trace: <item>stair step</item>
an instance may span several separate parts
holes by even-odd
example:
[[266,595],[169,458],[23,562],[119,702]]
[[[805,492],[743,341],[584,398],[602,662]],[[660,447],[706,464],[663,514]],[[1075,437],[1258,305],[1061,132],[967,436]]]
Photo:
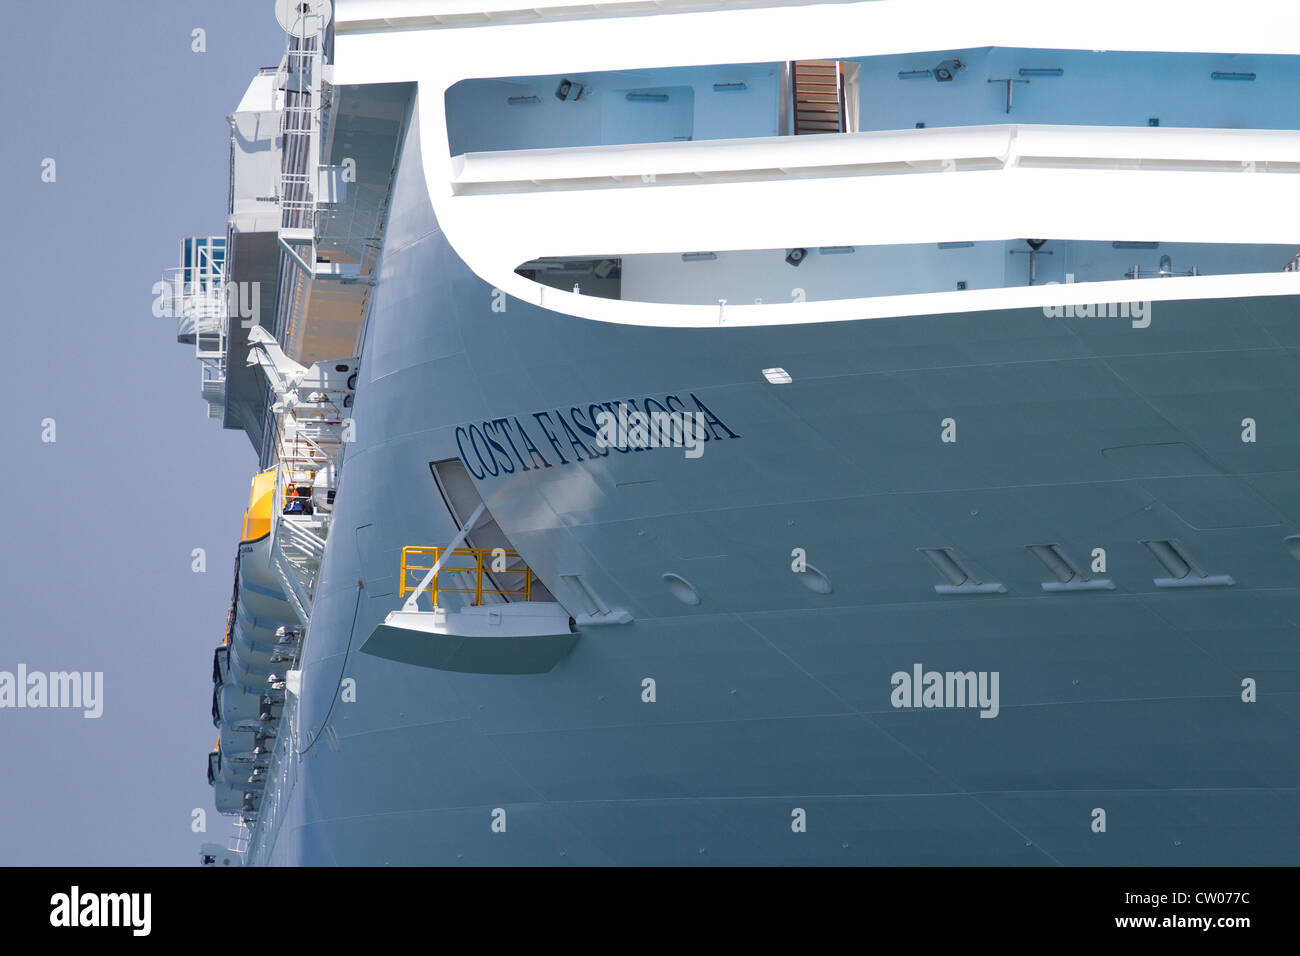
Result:
[[840,62],[833,60],[801,60],[791,62],[791,84],[793,88],[794,114],[794,134],[839,133],[842,129],[840,78]]

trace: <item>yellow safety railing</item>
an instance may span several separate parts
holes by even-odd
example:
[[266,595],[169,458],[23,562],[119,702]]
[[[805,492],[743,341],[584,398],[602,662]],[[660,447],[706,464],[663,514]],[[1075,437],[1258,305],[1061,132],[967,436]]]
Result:
[[[432,604],[437,607],[439,592],[473,594],[473,605],[482,605],[484,596],[520,597],[525,601],[531,600],[531,572],[515,550],[500,548],[475,548],[464,547],[453,550],[425,590],[431,596]],[[402,549],[400,576],[400,596],[416,591],[425,574],[434,567],[447,549],[440,547],[407,546]],[[457,572],[473,573],[474,587],[439,586],[439,577]],[[522,578],[522,586],[512,589],[498,586],[500,577]],[[485,573],[488,577],[488,587],[483,586]],[[425,558],[429,563],[414,563]]]

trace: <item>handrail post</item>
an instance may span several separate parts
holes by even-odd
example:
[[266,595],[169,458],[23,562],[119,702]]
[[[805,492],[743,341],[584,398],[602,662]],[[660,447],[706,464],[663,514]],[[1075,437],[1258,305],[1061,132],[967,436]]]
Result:
[[483,566],[483,554],[482,549],[475,549],[476,565],[476,578],[475,605],[478,606],[482,605],[482,588]]
[[838,106],[839,113],[838,118],[839,132],[844,132],[847,130],[846,119],[846,108],[844,82],[844,71],[843,61],[835,61],[836,77],[836,86]]
[[438,568],[444,555],[450,553],[436,547],[433,550],[433,556],[435,560],[433,574],[428,588],[431,606],[431,608],[437,608],[438,576]]

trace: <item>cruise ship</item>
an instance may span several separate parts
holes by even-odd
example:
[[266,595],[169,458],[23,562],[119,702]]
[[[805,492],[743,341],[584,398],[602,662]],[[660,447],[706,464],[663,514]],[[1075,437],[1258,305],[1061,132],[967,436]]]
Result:
[[206,760],[216,808],[234,822],[230,845],[204,844],[205,865],[1217,865],[1294,863],[1300,851],[1300,226],[1300,9],[1292,4],[994,3],[911,0],[279,0],[265,22],[286,37],[282,62],[259,71],[232,112],[226,232],[185,238],[154,305],[197,356],[208,416],[246,433],[260,459],[234,552],[234,590],[219,643],[196,640],[195,667],[212,666],[215,743]]

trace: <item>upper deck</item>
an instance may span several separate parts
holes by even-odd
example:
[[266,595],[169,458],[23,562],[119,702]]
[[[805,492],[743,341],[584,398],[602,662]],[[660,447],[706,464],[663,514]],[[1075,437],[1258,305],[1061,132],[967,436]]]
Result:
[[[512,295],[593,319],[661,324],[716,324],[720,298],[734,311],[729,321],[816,321],[883,309],[896,313],[927,307],[919,301],[880,302],[881,297],[978,292],[944,308],[998,308],[1026,295],[1025,238],[1049,239],[1038,284],[1188,276],[1200,283],[1167,282],[1128,296],[1211,295],[1216,282],[1230,295],[1295,284],[1280,272],[1300,247],[1300,231],[1282,203],[1300,166],[1300,13],[1285,3],[1247,3],[1226,23],[1212,4],[1187,3],[1173,16],[1157,7],[1103,2],[1068,11],[1041,4],[980,5],[942,2],[569,4],[344,2],[336,21],[337,83],[416,82],[422,157],[434,213],[455,247],[479,275]],[[808,288],[778,265],[791,251],[848,247],[857,253],[819,267],[834,274]],[[1131,244],[1176,243],[1181,261],[1170,267],[1126,254]],[[793,287],[818,310],[790,311]],[[1266,282],[1233,280],[1266,273],[1278,276]],[[950,251],[971,243],[980,255]]]

